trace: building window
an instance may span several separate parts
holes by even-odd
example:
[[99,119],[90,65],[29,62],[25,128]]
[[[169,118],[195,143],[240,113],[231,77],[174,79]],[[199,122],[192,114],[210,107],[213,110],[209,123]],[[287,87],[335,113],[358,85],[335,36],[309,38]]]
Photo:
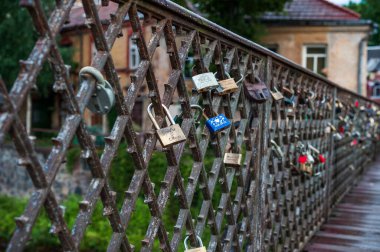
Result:
[[325,45],[308,45],[303,47],[303,59],[302,57],[303,63],[302,61],[303,66],[311,70],[316,73],[323,75],[326,75],[325,71],[327,60],[327,49]]
[[377,82],[373,87],[372,92],[372,97],[375,98],[380,98],[380,83]]
[[268,44],[263,46],[267,47],[266,48],[275,53],[278,53],[278,45],[276,44]]
[[133,70],[134,69],[138,68],[140,61],[140,56],[138,51],[138,47],[135,41],[131,39],[130,38],[129,45],[129,68]]

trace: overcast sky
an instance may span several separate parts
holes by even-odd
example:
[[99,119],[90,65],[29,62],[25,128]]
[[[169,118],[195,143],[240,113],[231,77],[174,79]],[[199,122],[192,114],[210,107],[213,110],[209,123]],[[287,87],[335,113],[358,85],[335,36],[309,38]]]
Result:
[[[350,0],[329,0],[329,1],[334,3],[337,4],[341,5],[348,4]],[[359,0],[351,0],[352,2],[356,2],[357,3],[361,1]]]

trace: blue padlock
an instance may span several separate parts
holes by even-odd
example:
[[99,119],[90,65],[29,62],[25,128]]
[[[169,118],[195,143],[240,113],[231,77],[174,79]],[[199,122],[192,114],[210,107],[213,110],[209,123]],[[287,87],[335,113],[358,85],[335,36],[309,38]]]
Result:
[[213,133],[220,131],[230,126],[231,124],[231,123],[224,114],[220,114],[215,116],[216,117],[208,118],[204,112],[203,110],[203,115],[206,119],[206,125],[210,132]]

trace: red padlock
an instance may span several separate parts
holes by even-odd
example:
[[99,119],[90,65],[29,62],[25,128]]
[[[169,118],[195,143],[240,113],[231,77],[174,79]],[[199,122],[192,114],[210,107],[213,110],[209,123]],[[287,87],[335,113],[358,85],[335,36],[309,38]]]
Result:
[[319,154],[319,162],[321,163],[325,163],[326,159],[322,154]]
[[358,144],[358,142],[356,138],[352,140],[354,141],[351,142],[351,146],[354,146]]
[[355,107],[358,108],[359,106],[359,101],[357,99],[355,102]]
[[339,128],[339,132],[343,134],[345,133],[345,129],[344,126],[340,126]]
[[308,160],[307,155],[300,155],[298,159],[298,162],[301,164],[305,164],[307,161]]

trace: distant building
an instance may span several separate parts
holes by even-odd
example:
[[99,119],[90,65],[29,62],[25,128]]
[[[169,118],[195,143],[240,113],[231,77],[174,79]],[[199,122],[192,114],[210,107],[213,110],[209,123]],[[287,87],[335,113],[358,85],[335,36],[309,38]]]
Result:
[[262,22],[267,26],[267,34],[263,37],[261,41],[266,47],[303,66],[317,73],[324,75],[329,79],[351,90],[359,93],[365,95],[366,91],[367,61],[367,38],[371,30],[371,21],[361,19],[359,14],[348,9],[334,4],[325,0],[293,0],[285,5],[283,12],[279,13],[270,12],[265,14],[262,18]]
[[[70,13],[69,19],[67,24],[65,24],[61,32],[62,37],[61,44],[67,46],[74,48],[74,53],[73,60],[78,63],[78,70],[85,66],[89,66],[96,51],[93,37],[90,30],[85,23],[85,14],[82,6],[81,1],[77,1]],[[120,78],[120,83],[124,92],[126,92],[131,82],[130,76],[138,67],[140,63],[140,58],[137,45],[131,38],[132,30],[127,14],[121,33],[122,37],[117,38],[111,52],[115,67]],[[166,82],[171,70],[168,56],[165,46],[159,46],[156,50],[152,59],[152,64],[154,65],[156,81],[162,89],[160,92],[162,94]],[[149,99],[145,99],[147,92],[147,88],[144,83],[140,95],[137,99],[132,116],[135,125],[143,130],[150,129],[151,125],[146,119],[147,117],[145,108],[148,106]],[[118,5],[110,1],[108,6],[101,6],[101,1],[94,1],[98,5],[99,15],[100,19],[103,25],[104,32],[110,22],[110,14],[115,13]],[[96,115],[85,109],[84,117],[87,125],[103,127],[103,132],[107,132],[107,116]],[[152,34],[151,24],[144,19],[141,13],[141,24],[143,27],[144,37],[148,42]],[[160,39],[160,45],[165,45],[165,38]]]
[[380,102],[380,46],[369,46],[368,49],[367,53],[368,57],[367,66],[368,75],[367,90],[367,96],[372,99]]

